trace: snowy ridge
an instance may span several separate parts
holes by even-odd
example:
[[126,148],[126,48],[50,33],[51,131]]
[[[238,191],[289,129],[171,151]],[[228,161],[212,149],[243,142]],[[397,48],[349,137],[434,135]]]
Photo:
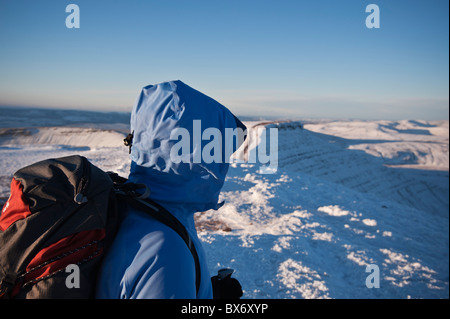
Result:
[[37,127],[35,128],[10,128],[4,129],[0,128],[0,145],[9,145],[13,146],[22,145],[65,145],[71,147],[98,148],[101,147],[117,147],[123,145],[124,134],[113,130],[106,130],[94,128],[64,127]]
[[[398,134],[394,129],[388,132],[383,129],[387,126],[395,127],[395,123],[388,123],[353,121],[355,122],[337,122],[326,124],[305,124],[305,130],[293,132],[281,132],[279,139],[279,163],[280,167],[299,173],[304,173],[379,197],[379,199],[389,200],[404,204],[433,213],[447,215],[449,202],[448,195],[448,169],[449,165],[448,148],[448,121],[442,126],[429,125],[441,134],[437,135],[425,134],[427,130],[415,129],[412,121],[404,121],[402,125],[409,124],[408,134],[402,131]],[[329,130],[332,135],[320,133]],[[351,138],[356,135],[358,139]]]
[[420,121],[405,121],[346,121],[334,122],[323,124],[307,124],[306,128],[317,133],[323,133],[341,138],[347,141],[349,149],[362,150],[371,155],[382,158],[384,163],[392,166],[399,165],[403,167],[420,168],[436,170],[448,170],[449,166],[448,146],[449,144],[449,121],[443,121],[428,122]]
[[[237,275],[245,279],[246,297],[251,298],[448,298],[448,122],[441,123],[442,127],[431,125],[440,134],[434,139],[428,135],[425,142],[418,136],[395,136],[378,130],[378,123],[352,122],[354,126],[364,127],[367,136],[359,134],[360,140],[353,140],[340,137],[348,129],[348,123],[335,122],[329,127],[332,134],[326,134],[327,124],[264,123],[270,127],[279,127],[279,166],[277,174],[260,175],[256,164],[234,164],[225,183],[221,199],[227,203],[217,212],[209,211],[198,216],[198,223],[215,221],[215,232],[200,232],[209,254],[222,261],[215,264],[211,260],[211,268],[229,266],[238,270]],[[374,135],[379,146],[402,138],[408,140],[414,152],[426,143],[437,143],[435,156],[440,159],[439,163],[447,163],[447,171],[440,165],[431,171],[429,161],[419,169],[389,167],[386,158],[351,148],[362,143],[372,144]],[[366,268],[370,264],[379,265],[381,273],[381,289],[370,289],[365,286]],[[397,144],[396,153],[403,153],[402,144]],[[398,164],[407,165],[410,161],[399,161]],[[418,152],[420,158],[430,155]],[[310,129],[321,130],[318,134]],[[250,127],[258,123],[247,123]]]
[[114,125],[118,130],[110,129],[110,125],[95,125],[85,125],[88,127],[72,127],[68,126],[48,127],[0,128],[0,200],[3,200],[9,196],[9,185],[14,172],[20,168],[45,159],[79,154],[91,159],[98,166],[106,170],[112,170],[127,177],[129,170],[129,161],[128,148],[124,146],[123,141],[127,130],[125,125]]
[[[232,163],[220,197],[226,204],[217,211],[209,211],[197,214],[196,219],[200,238],[203,242],[212,276],[220,267],[232,267],[244,290],[244,298],[449,298],[448,213],[448,121],[437,122],[407,121],[305,121],[301,122],[246,122],[249,127],[259,124],[278,128],[279,145],[278,168],[276,174],[259,174],[258,163]],[[109,125],[70,123],[70,126],[51,127],[10,125],[0,129],[0,199],[8,196],[11,175],[19,168],[42,159],[77,154],[85,156],[102,169],[115,171],[126,177],[129,170],[129,153],[122,141],[127,130],[126,126],[114,128]],[[367,275],[365,267],[374,263],[380,268],[380,288],[367,288],[365,283]]]

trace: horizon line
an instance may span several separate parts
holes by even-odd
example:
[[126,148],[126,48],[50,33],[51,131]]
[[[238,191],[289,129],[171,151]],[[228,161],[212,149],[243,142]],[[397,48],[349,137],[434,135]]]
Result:
[[[290,121],[313,120],[345,121],[417,121],[434,122],[445,121],[449,121],[449,118],[428,120],[417,118],[399,118],[393,119],[381,118],[369,118],[347,117],[328,117],[308,115],[299,115],[294,117],[291,115],[282,115],[278,116],[274,115],[266,115],[244,114],[232,113],[244,121],[274,120],[286,120]],[[16,105],[0,104],[0,109],[12,109],[16,108],[25,109],[31,109],[53,111],[55,110],[60,111],[71,111],[75,112],[77,111],[95,113],[108,113],[131,114],[132,108],[128,111],[122,110],[115,110],[115,106],[110,109],[78,107],[58,106],[40,106]]]

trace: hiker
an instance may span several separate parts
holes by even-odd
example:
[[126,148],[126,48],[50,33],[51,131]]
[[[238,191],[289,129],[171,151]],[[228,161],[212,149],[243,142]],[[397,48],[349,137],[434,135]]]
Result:
[[[187,230],[197,252],[200,268],[200,278],[196,278],[196,272],[194,258],[186,244],[174,230],[134,208],[124,206],[122,221],[118,232],[102,263],[95,297],[109,299],[133,299],[137,298],[154,299],[178,298],[187,299],[209,299],[213,297],[213,290],[204,251],[197,235],[194,222],[194,213],[219,208],[218,198],[228,170],[227,151],[220,154],[214,154],[216,161],[203,160],[201,149],[219,135],[225,136],[226,128],[245,130],[245,126],[226,108],[214,100],[179,81],[173,81],[143,87],[131,114],[131,133],[127,142],[130,144],[131,162],[129,181],[136,184],[145,184],[150,192],[148,197],[163,207],[179,220]],[[209,135],[197,132],[200,124],[202,129],[213,128],[222,134]],[[222,139],[214,150],[223,151],[229,147]],[[232,141],[234,152],[239,146],[239,138]],[[189,133],[188,140],[179,140],[187,137],[185,133]],[[176,152],[172,149],[177,145]]]

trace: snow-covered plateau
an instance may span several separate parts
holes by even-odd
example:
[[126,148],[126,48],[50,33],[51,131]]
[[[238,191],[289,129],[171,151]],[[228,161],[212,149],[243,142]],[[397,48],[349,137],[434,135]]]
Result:
[[[224,266],[235,269],[235,276],[242,284],[246,298],[449,298],[449,124],[448,120],[431,122],[407,120],[401,121],[319,120],[304,119],[298,122],[264,121],[264,127],[278,128],[278,169],[267,172],[257,163],[232,163],[221,194],[224,204],[218,211],[207,211],[196,214],[197,229],[207,254],[211,276]],[[85,156],[100,168],[127,176],[130,165],[128,150],[122,143],[128,131],[127,114],[105,114],[77,111],[0,109],[0,197],[2,202],[8,198],[11,177],[17,169],[43,159],[78,154]],[[379,270],[379,288],[370,288],[374,278],[369,265],[375,265]],[[248,127],[262,126],[262,121],[245,122]]]

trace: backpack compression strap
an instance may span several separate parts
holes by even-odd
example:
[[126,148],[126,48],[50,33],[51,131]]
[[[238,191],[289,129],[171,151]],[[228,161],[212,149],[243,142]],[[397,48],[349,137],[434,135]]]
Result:
[[108,172],[111,178],[114,182],[114,186],[116,191],[116,195],[118,196],[137,209],[141,211],[145,212],[155,219],[168,226],[178,233],[185,242],[191,252],[195,262],[196,280],[196,292],[198,293],[201,281],[201,275],[199,259],[197,252],[189,234],[184,226],[181,222],[162,206],[148,198],[142,198],[143,196],[136,193],[135,190],[141,188],[141,185],[137,185],[132,183],[124,183],[126,179],[117,175],[117,174]]

